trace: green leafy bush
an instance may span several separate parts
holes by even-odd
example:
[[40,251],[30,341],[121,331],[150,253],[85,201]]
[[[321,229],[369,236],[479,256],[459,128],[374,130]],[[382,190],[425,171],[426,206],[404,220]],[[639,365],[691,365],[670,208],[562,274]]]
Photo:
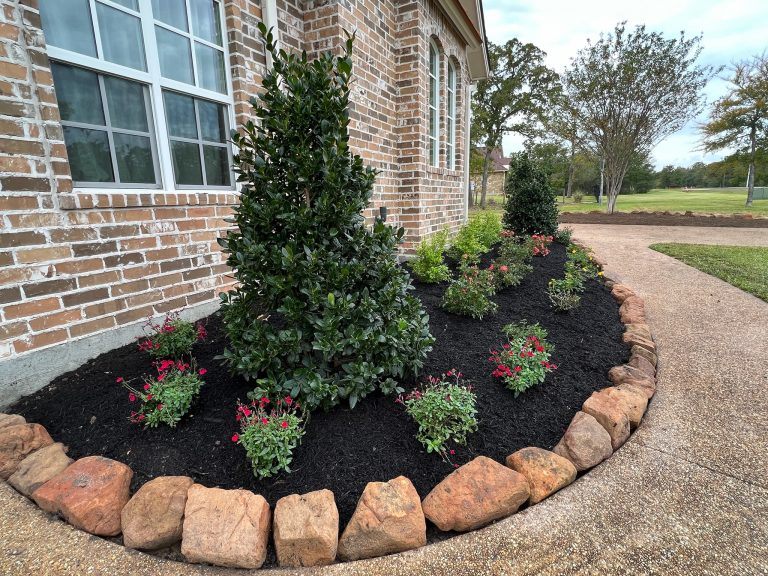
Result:
[[563,279],[550,279],[548,286],[548,295],[554,309],[560,312],[566,312],[577,307],[580,302],[580,294],[583,290],[583,283],[580,277],[572,274],[566,274]]
[[448,443],[452,442],[461,445],[465,445],[469,434],[477,430],[476,407],[476,399],[471,387],[462,381],[462,374],[453,369],[439,377],[428,377],[428,382],[423,388],[414,390],[407,395],[399,397],[397,401],[405,406],[407,412],[418,425],[417,439],[424,445],[428,453],[439,453],[443,459],[448,460]]
[[530,336],[535,336],[538,340],[546,345],[551,353],[553,347],[546,344],[546,339],[548,335],[548,331],[538,323],[530,324],[524,319],[518,322],[508,324],[502,327],[502,331],[507,337],[510,342],[521,340],[523,341]]
[[171,427],[175,427],[182,417],[188,413],[203,384],[201,377],[206,373],[206,369],[197,369],[187,363],[167,359],[156,364],[158,375],[153,378],[146,378],[142,390],[138,390],[125,383],[122,378],[118,378],[118,382],[123,384],[129,391],[129,401],[140,403],[138,410],[131,412],[130,420],[135,423],[142,424],[146,427],[156,427],[160,424],[165,424]]
[[414,276],[421,281],[427,283],[437,283],[449,279],[451,275],[449,268],[444,262],[443,254],[446,248],[448,239],[448,232],[445,230],[434,234],[429,238],[423,239],[417,249],[416,256],[412,261],[410,265]]
[[572,197],[574,202],[578,204],[582,203],[584,197],[584,193],[581,191],[579,191],[578,190],[573,193]]
[[473,230],[468,224],[461,227],[459,231],[453,239],[452,244],[447,253],[456,261],[467,260],[471,262],[477,262],[481,254],[487,251],[487,247],[480,241]]
[[501,243],[498,249],[498,256],[497,260],[508,265],[515,263],[529,263],[533,257],[534,244],[532,239],[528,236],[519,237],[513,236],[502,237]]
[[[545,339],[534,333],[546,335],[546,331],[537,324],[531,327],[525,324],[507,325],[504,330],[514,335],[507,343],[497,350],[491,350],[491,355],[489,359],[496,367],[492,373],[494,377],[502,379],[506,387],[514,392],[515,397],[535,385],[543,383],[547,373],[557,369],[557,366],[549,362],[551,354]],[[530,333],[525,335],[526,327],[531,328]]]
[[289,472],[294,449],[298,446],[305,431],[303,415],[300,411],[300,405],[288,396],[283,399],[279,399],[273,407],[269,399],[264,397],[247,405],[238,402],[236,418],[240,426],[240,433],[232,436],[232,441],[244,447],[248,458],[251,462],[254,475],[260,479],[270,477],[281,471]]
[[444,294],[442,302],[442,308],[452,313],[481,319],[485,316],[495,314],[498,309],[498,305],[488,298],[496,293],[496,283],[493,272],[488,270],[480,270],[475,266],[471,267],[463,267],[460,275],[450,283]]
[[272,35],[259,25],[274,64],[263,80],[263,89],[253,103],[256,122],[249,121],[232,138],[239,151],[233,160],[243,190],[230,223],[237,225],[220,241],[239,286],[222,296],[222,313],[230,343],[222,358],[232,371],[257,384],[249,398],[294,396],[308,409],[328,408],[346,399],[351,406],[377,388],[389,394],[397,390],[396,381],[419,370],[434,340],[429,333],[428,318],[417,299],[409,293],[412,288],[407,272],[398,265],[396,249],[404,234],[378,221],[369,230],[361,213],[371,199],[375,172],[350,150],[348,129],[353,40],[349,38],[343,55],[325,54],[310,62],[305,54],[288,54],[275,48]]
[[518,234],[540,234],[551,235],[556,232],[558,224],[557,219],[558,213],[556,195],[549,182],[548,174],[531,158],[525,152],[512,155],[505,183],[506,197],[504,220],[505,227],[513,230]]
[[148,352],[151,356],[156,358],[180,360],[191,356],[193,345],[198,341],[204,340],[208,334],[201,322],[196,324],[181,319],[177,313],[168,313],[162,324],[157,324],[150,318],[143,328],[150,330],[151,334],[139,340],[139,349]]
[[559,243],[567,247],[571,244],[572,239],[573,229],[569,227],[559,227],[554,236],[555,240]]
[[528,264],[517,262],[511,262],[507,264],[502,263],[499,258],[489,266],[488,270],[493,272],[494,278],[498,289],[519,285],[522,281],[534,268]]
[[474,214],[470,219],[467,226],[478,242],[484,246],[486,252],[500,241],[502,229],[501,219],[497,213],[489,211],[482,211]]

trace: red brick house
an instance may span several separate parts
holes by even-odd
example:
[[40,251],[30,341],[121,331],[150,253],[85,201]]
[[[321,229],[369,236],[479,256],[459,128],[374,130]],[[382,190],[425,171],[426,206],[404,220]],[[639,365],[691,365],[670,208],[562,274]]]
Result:
[[249,99],[257,92],[267,61],[256,27],[261,20],[275,29],[282,47],[314,53],[338,49],[346,31],[356,31],[355,84],[351,113],[352,146],[380,172],[368,218],[386,205],[389,222],[406,227],[405,251],[434,230],[457,227],[465,220],[468,176],[468,105],[473,83],[488,74],[481,1],[469,0],[0,0],[0,406],[97,354],[136,338],[146,317],[180,309],[197,318],[212,311],[231,281],[216,241],[237,198],[227,134],[250,116]]

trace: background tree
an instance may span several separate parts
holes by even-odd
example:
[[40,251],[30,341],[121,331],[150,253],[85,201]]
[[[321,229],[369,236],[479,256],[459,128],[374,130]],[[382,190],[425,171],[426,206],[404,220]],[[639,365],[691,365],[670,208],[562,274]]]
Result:
[[567,149],[567,169],[564,199],[572,195],[576,165],[576,154],[584,149],[585,137],[584,131],[580,128],[575,110],[570,101],[565,95],[565,87],[561,85],[546,113],[543,127],[550,136],[560,141],[563,147]]
[[603,35],[595,42],[588,41],[587,46],[578,52],[564,76],[565,89],[579,127],[585,133],[588,143],[605,162],[605,179],[608,198],[608,212],[612,213],[630,162],[634,153],[646,153],[667,136],[677,131],[703,109],[702,89],[715,72],[710,66],[697,66],[696,61],[701,51],[700,36],[686,39],[683,31],[677,39],[666,39],[659,33],[646,31],[645,26],[637,26],[633,32],[626,31],[625,23],[621,23],[609,34]]
[[488,78],[479,82],[472,102],[473,110],[472,142],[482,147],[484,154],[483,174],[481,184],[481,206],[485,209],[490,155],[493,149],[500,146],[504,135],[511,132],[516,132],[524,135],[529,134],[534,123],[541,118],[558,85],[556,73],[544,65],[545,52],[530,43],[523,44],[518,39],[513,39],[500,46],[492,43],[488,45],[490,73]]
[[736,146],[740,152],[747,152],[749,159],[746,206],[752,206],[755,178],[755,160],[759,142],[765,139],[768,128],[768,57],[765,53],[751,59],[735,63],[731,66],[730,88],[728,93],[714,102],[710,112],[710,120],[701,127],[704,138],[703,148],[707,151],[714,151]]

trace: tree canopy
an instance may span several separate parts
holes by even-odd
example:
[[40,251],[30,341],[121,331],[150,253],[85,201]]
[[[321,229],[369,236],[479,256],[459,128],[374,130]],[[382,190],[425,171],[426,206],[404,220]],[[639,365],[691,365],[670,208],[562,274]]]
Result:
[[646,30],[645,26],[638,26],[632,31],[626,30],[626,23],[619,23],[612,33],[601,35],[597,41],[588,41],[587,46],[578,52],[564,76],[565,91],[578,126],[584,131],[588,145],[605,161],[605,179],[608,197],[608,211],[612,213],[633,155],[646,154],[664,138],[682,128],[685,123],[702,111],[704,104],[702,89],[716,72],[712,67],[695,64],[701,52],[700,37],[686,38],[683,31],[677,38],[667,39],[662,34]]

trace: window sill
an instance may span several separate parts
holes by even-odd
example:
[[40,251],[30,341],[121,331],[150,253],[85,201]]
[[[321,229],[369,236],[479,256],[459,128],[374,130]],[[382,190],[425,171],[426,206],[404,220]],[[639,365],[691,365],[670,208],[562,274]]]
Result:
[[118,209],[166,206],[230,206],[238,203],[239,193],[233,189],[189,189],[168,191],[160,189],[127,189],[105,188],[77,188],[72,192],[59,194],[59,207],[64,210]]

